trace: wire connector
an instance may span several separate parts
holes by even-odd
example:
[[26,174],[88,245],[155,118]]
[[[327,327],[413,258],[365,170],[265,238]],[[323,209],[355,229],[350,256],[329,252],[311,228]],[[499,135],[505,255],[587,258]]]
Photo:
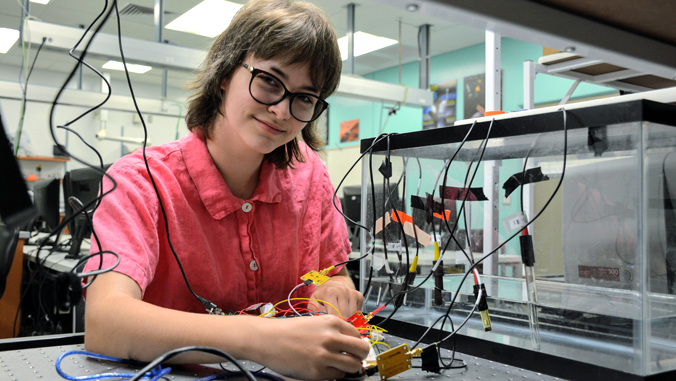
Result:
[[385,308],[385,305],[382,305],[372,312],[368,313],[364,318],[365,321],[367,322],[371,320],[376,314]]
[[534,266],[535,261],[534,248],[532,236],[527,234],[528,235],[522,235],[519,237],[520,241],[520,247],[521,251],[522,261],[524,265],[530,267]]
[[197,295],[198,300],[203,304],[206,310],[209,314],[218,315],[226,315],[216,304],[202,297],[198,296]]
[[474,294],[478,299],[479,287],[481,287],[482,293],[481,299],[478,303],[478,309],[480,313],[481,318],[484,329],[487,332],[492,330],[492,326],[488,310],[487,297],[487,292],[484,284],[479,285],[474,285]]
[[388,179],[392,177],[392,165],[388,157],[386,157],[379,168],[379,172],[383,175],[384,178]]

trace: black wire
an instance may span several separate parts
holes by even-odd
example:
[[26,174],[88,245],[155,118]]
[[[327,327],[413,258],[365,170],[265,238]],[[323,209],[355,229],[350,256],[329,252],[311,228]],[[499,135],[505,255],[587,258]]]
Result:
[[[371,184],[373,185],[372,158],[372,151],[374,146],[379,142],[383,140],[390,135],[395,135],[393,134],[381,134],[374,139],[370,147],[365,150],[348,170],[339,183],[334,191],[333,200],[334,208],[346,219],[353,223],[358,227],[363,230],[370,232],[369,228],[352,220],[340,210],[336,203],[337,195],[340,188],[347,177],[358,163],[359,163],[368,152],[369,156],[369,163]],[[370,267],[368,280],[366,286],[360,291],[364,294],[367,294],[371,284],[373,273],[373,266],[368,266]],[[361,257],[339,263],[335,265],[336,267],[345,264],[355,261],[360,261],[367,257],[370,251],[364,248],[365,254]],[[375,217],[376,213],[375,202],[375,197],[372,197],[373,213],[374,218],[372,231],[375,232]],[[372,185],[372,194],[376,194],[374,188]],[[375,235],[372,236],[375,240]]]
[[[401,291],[392,296],[385,305],[387,305],[393,301],[397,296],[415,291],[421,287],[430,279],[433,274],[431,270],[426,277],[417,285],[404,291]],[[459,153],[462,146],[465,142],[472,130],[476,124],[476,121],[475,121],[461,142],[458,148],[454,154],[451,158],[446,168],[446,173],[444,177],[444,181],[441,185],[445,186],[448,170],[455,156]],[[480,161],[487,146],[488,138],[489,138],[493,123],[491,121],[486,138],[484,139],[486,144],[483,145],[483,150],[481,144],[478,150],[481,150],[481,155],[479,161]],[[385,319],[378,324],[383,325],[391,319],[397,311],[399,307],[395,307]],[[464,198],[461,205],[460,211],[458,214],[458,218],[456,219],[455,226],[457,226],[458,220],[461,216],[462,208],[470,192],[466,191]],[[473,182],[475,176],[478,170],[479,165],[477,164],[470,183]],[[462,247],[461,249],[469,261],[469,257]],[[450,243],[450,240],[449,240],[443,252],[444,254],[449,243]],[[442,205],[444,205],[444,199],[442,194]],[[448,221],[444,219],[447,225]],[[454,229],[451,233],[452,237]],[[433,199],[433,193],[432,196]]]
[[[64,126],[58,126],[58,128],[65,128],[101,106],[110,98],[111,93],[109,84],[102,74],[90,65],[83,61],[94,38],[102,28],[112,12],[113,8],[108,9],[108,1],[106,0],[103,9],[97,16],[93,22],[89,25],[76,44],[69,52],[69,55],[79,62],[73,69],[57,93],[52,103],[49,116],[50,133],[54,142],[63,148],[64,152],[75,160],[89,167],[99,171],[110,179],[113,184],[112,189],[85,205],[85,209],[95,203],[98,205],[99,199],[103,197],[114,190],[117,185],[114,179],[105,173],[102,168],[98,168],[90,164],[69,152],[57,139],[53,125],[55,108],[61,95],[81,64],[83,64],[92,70],[102,78],[108,87],[108,93],[104,101],[87,111],[68,123]],[[64,219],[40,244],[36,256],[36,266],[37,270],[32,274],[28,284],[31,284],[36,274],[40,272],[46,275],[49,279],[54,279],[54,275],[48,273],[44,268],[44,264],[48,257],[53,254],[58,245],[54,245],[47,256],[40,258],[40,252],[49,238],[55,235],[60,236],[62,230],[69,223],[79,214],[78,210],[69,217]],[[89,31],[101,17],[104,17],[102,21],[97,27],[88,41],[80,57],[75,56],[73,52],[85,38]],[[14,322],[13,331],[13,337],[15,334],[15,328],[21,306],[26,295],[30,288],[27,287],[21,297]],[[100,252],[96,254],[102,256],[104,252]],[[93,147],[85,142],[91,148],[98,153]],[[47,40],[43,39],[43,44]],[[107,253],[117,254],[110,252],[105,252]]]
[[[473,264],[464,275],[452,300],[445,314],[450,318],[450,311],[455,301],[460,293],[460,290],[467,277],[477,265],[490,256],[497,252],[512,239],[537,220],[553,200],[561,186],[564,180],[567,160],[567,145],[568,141],[567,118],[567,112],[565,108],[561,108],[563,115],[564,146],[563,149],[563,167],[561,177],[553,193],[540,211],[521,229],[512,234],[508,239]],[[436,343],[441,343],[454,336],[456,332],[455,331]],[[443,321],[440,331],[443,331]]]
[[[346,219],[353,223],[358,227],[369,232],[369,228],[354,221],[342,212],[336,203],[337,195],[339,190],[343,183],[354,168],[363,158],[367,153],[371,153],[374,146],[379,142],[385,139],[389,134],[382,134],[375,138],[370,147],[367,148],[359,157],[348,170],[339,183],[334,191],[333,198],[333,204],[336,210]],[[345,264],[351,261],[346,261],[339,264]],[[374,227],[373,231],[375,231],[375,222]],[[363,257],[359,259],[363,259]]]
[[135,376],[128,381],[137,381],[145,377],[146,373],[149,372],[159,365],[166,362],[175,357],[181,354],[189,352],[201,352],[221,357],[226,359],[235,365],[244,375],[249,381],[257,381],[250,371],[244,368],[237,360],[227,353],[215,348],[200,346],[189,346],[172,350],[165,353],[146,365],[144,368],[137,372]]
[[139,117],[143,127],[144,132],[144,136],[142,152],[146,169],[156,194],[163,217],[169,246],[180,270],[186,285],[191,294],[201,303],[206,306],[206,302],[214,304],[209,301],[196,294],[191,287],[179,258],[171,241],[168,220],[162,199],[153,176],[151,172],[146,154],[147,141],[148,137],[148,131],[145,121],[137,103],[125,59],[124,54],[121,37],[121,29],[119,12],[116,0],[113,0],[113,7],[116,13],[117,26],[118,32],[118,43],[121,59],[123,63],[125,73],[129,89],[135,109]]
[[[251,372],[254,374],[257,374],[268,368],[265,366],[261,366],[263,367],[257,370]],[[223,371],[229,372],[229,370],[224,367],[223,363],[219,363],[219,365]]]
[[[108,101],[112,93],[109,83],[101,73],[90,65],[84,60],[87,54],[89,48],[94,38],[103,27],[113,11],[113,7],[107,10],[109,1],[105,0],[105,4],[103,9],[86,29],[74,47],[70,49],[69,54],[71,57],[78,61],[57,93],[52,103],[49,118],[50,131],[53,140],[57,145],[62,146],[63,150],[68,156],[105,176],[111,181],[112,185],[111,189],[104,193],[102,187],[102,178],[100,183],[101,189],[101,194],[96,198],[83,206],[82,211],[86,211],[94,205],[98,206],[102,198],[116,189],[117,185],[116,181],[108,174],[103,169],[103,161],[98,151],[73,130],[68,127],[86,115],[99,108]],[[102,79],[108,88],[107,96],[102,102],[86,111],[73,120],[62,126],[57,126],[57,128],[64,129],[69,132],[74,133],[91,149],[98,155],[100,163],[100,167],[95,166],[78,157],[67,150],[57,139],[53,125],[55,109],[59,99],[65,88],[81,65],[85,65]],[[104,18],[97,27],[88,41],[79,57],[73,53],[84,39],[88,32],[101,17]],[[80,211],[75,211],[70,217],[64,219],[57,229],[62,228],[73,220],[78,215]],[[97,239],[100,248],[100,243]]]

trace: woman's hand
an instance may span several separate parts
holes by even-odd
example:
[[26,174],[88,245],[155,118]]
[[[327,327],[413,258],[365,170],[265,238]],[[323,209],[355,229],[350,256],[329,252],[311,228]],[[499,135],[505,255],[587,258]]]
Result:
[[264,330],[268,338],[265,343],[269,353],[262,359],[255,358],[254,361],[261,363],[280,374],[296,378],[316,380],[337,379],[344,377],[346,373],[355,373],[361,370],[361,361],[369,354],[369,344],[362,339],[358,331],[349,323],[337,317],[328,315],[321,316],[289,318],[283,319],[267,319]]
[[348,274],[347,270],[344,266],[342,270],[335,275],[328,281],[321,285],[316,287],[310,299],[318,299],[329,303],[337,308],[340,312],[340,314],[328,304],[316,304],[319,309],[331,315],[341,316],[344,318],[348,318],[361,308],[363,303],[363,296],[360,292],[356,290]]

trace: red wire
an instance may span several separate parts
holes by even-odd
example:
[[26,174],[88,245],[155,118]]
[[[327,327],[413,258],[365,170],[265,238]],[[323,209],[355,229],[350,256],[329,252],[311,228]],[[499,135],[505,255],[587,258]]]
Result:
[[381,306],[377,308],[377,309],[372,312],[372,315],[376,315],[379,312],[385,308],[385,305],[381,305]]

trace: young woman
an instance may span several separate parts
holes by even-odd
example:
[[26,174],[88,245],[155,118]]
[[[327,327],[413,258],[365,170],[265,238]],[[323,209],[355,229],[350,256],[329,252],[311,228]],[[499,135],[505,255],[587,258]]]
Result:
[[[114,271],[99,276],[87,290],[85,343],[88,350],[148,362],[168,350],[193,344],[218,348],[237,358],[253,360],[287,376],[310,379],[333,379],[358,370],[369,349],[355,328],[335,315],[349,316],[362,307],[362,295],[356,291],[344,266],[331,270],[331,279],[320,287],[300,287],[292,296],[323,300],[317,305],[328,314],[310,318],[268,319],[255,316],[224,316],[205,313],[205,306],[193,293],[214,303],[224,311],[238,311],[256,303],[283,301],[301,281],[300,276],[311,270],[319,271],[346,260],[350,247],[343,218],[333,207],[333,191],[326,169],[314,151],[321,147],[313,123],[327,106],[325,99],[337,89],[342,64],[334,30],[325,14],[312,5],[281,0],[253,0],[244,5],[228,27],[213,44],[197,78],[186,119],[191,133],[183,139],[146,150],[147,162],[161,200],[160,204],[141,152],[120,159],[107,171],[118,182],[118,189],[104,198],[94,217],[94,225],[103,249],[116,251],[122,260]],[[181,356],[180,362],[202,363],[222,360],[195,353]],[[87,269],[99,268],[99,258],[88,262]],[[104,258],[103,267],[112,263],[112,258]],[[184,271],[192,290],[188,288],[181,272]],[[111,182],[104,180],[104,189],[111,188]],[[100,250],[93,239],[92,252]]]

